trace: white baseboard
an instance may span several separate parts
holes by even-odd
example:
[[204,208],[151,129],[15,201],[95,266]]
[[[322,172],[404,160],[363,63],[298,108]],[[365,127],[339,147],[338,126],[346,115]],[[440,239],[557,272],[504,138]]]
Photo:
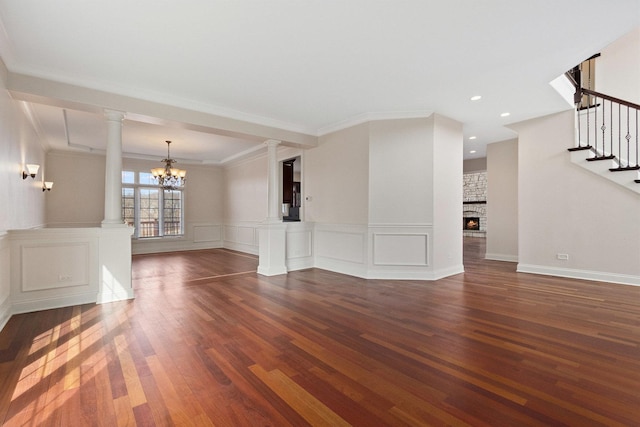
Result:
[[459,266],[454,266],[446,268],[433,271],[431,280],[437,280],[454,275],[462,273],[465,271],[463,265],[457,265]]
[[182,251],[199,250],[221,248],[223,243],[221,241],[213,242],[204,242],[196,243],[188,241],[183,241],[177,240],[172,242],[167,240],[154,242],[139,242],[140,239],[132,241],[132,254],[135,255]]
[[12,310],[13,314],[19,314],[58,308],[85,304],[97,302],[95,293],[83,293],[81,294],[66,296],[58,298],[47,298],[18,301],[14,301]]
[[259,250],[258,246],[228,241],[224,241],[223,248],[237,251],[254,255],[259,255]]
[[595,281],[640,286],[640,276],[626,275],[615,273],[602,272],[586,270],[582,270],[561,268],[526,264],[518,264],[517,268],[517,272],[554,276],[569,278]]
[[5,327],[12,315],[12,307],[11,300],[8,296],[0,305],[0,332]]
[[488,260],[500,261],[513,262],[518,262],[518,256],[516,255],[502,254],[490,253],[486,253],[485,255],[485,259]]
[[302,258],[291,258],[286,260],[287,271],[294,271],[306,269],[314,267],[313,257],[304,257]]
[[96,299],[95,299],[97,304],[104,304],[112,302],[120,301],[124,300],[135,299],[133,289],[123,289],[125,290],[120,290],[116,292],[112,292],[104,291],[98,293]]
[[315,259],[315,263],[314,267],[338,273],[352,276],[360,278],[367,279],[367,270],[365,265],[360,263],[353,263],[351,262],[320,257]]

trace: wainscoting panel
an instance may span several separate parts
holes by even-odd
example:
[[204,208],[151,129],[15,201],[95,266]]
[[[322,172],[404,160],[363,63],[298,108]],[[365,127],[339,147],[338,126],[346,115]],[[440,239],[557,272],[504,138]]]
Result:
[[222,230],[220,225],[193,225],[193,243],[214,242],[219,242],[222,238]]
[[313,223],[295,222],[287,223],[286,236],[286,265],[288,271],[298,270],[306,268],[310,268],[314,266],[313,249]]
[[223,242],[223,247],[225,248],[258,255],[258,230],[259,222],[243,222],[241,223],[229,223],[224,225]]
[[640,276],[630,275],[615,273],[586,270],[571,269],[519,263],[517,266],[517,272],[528,273],[578,279],[622,284],[629,285],[640,286]]
[[429,266],[428,249],[428,234],[413,234],[383,233],[373,232],[373,264],[381,266]]
[[21,246],[22,272],[21,291],[26,292],[89,285],[90,249],[89,242],[77,242],[79,243],[56,244],[44,244],[36,245],[25,244]]
[[10,257],[10,272],[12,312],[19,313],[35,311],[66,306],[96,302],[99,286],[99,270],[100,256],[98,248],[101,235],[101,228],[47,228],[43,229],[9,231]]
[[401,279],[434,280],[434,270],[431,264],[433,225],[425,223],[426,224],[370,224],[368,231],[370,244],[368,261],[367,278],[372,279]]
[[11,303],[10,292],[11,288],[10,283],[10,253],[9,240],[6,232],[0,232],[0,331],[5,326],[11,316]]
[[326,258],[361,264],[365,263],[365,246],[366,236],[365,232],[355,232],[332,230],[334,231],[324,230],[317,230],[317,257]]
[[237,238],[236,243],[247,245],[255,245],[256,241],[256,236],[258,233],[256,232],[257,228],[248,226],[237,226]]
[[174,251],[183,251],[204,249],[217,248],[222,247],[222,225],[214,223],[187,223],[185,226],[185,235],[183,236],[156,238],[142,238],[132,239],[132,254],[141,254],[158,253]]
[[319,268],[365,278],[367,277],[367,226],[361,225],[316,224],[315,233],[315,266]]

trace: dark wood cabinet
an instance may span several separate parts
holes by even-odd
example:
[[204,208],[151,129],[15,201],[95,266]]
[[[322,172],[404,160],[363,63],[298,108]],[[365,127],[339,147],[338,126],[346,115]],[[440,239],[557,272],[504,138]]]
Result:
[[283,162],[282,185],[283,203],[289,203],[291,206],[293,202],[293,186],[294,168],[293,164],[295,160],[288,160]]
[[294,180],[294,163],[296,159],[283,161],[282,182],[282,203],[286,206],[286,210],[283,206],[283,213],[287,211],[288,215],[283,215],[283,220],[288,221],[299,221],[299,208],[301,204],[300,189],[300,182]]

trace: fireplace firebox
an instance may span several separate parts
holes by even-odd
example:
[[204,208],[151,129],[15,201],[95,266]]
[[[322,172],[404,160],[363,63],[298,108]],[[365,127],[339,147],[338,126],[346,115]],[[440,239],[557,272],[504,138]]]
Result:
[[478,217],[467,217],[463,218],[463,230],[469,230],[476,231],[480,229],[480,218]]

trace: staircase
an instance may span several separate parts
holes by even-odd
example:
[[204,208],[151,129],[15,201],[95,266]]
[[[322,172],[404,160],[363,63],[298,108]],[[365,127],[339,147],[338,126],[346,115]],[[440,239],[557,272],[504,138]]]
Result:
[[587,78],[585,86],[582,76],[591,69],[593,60],[597,57],[592,57],[566,74],[567,77],[575,87],[574,101],[576,105],[576,146],[569,149],[571,161],[640,195],[640,166],[639,137],[640,105],[597,92],[589,88],[592,79]]

